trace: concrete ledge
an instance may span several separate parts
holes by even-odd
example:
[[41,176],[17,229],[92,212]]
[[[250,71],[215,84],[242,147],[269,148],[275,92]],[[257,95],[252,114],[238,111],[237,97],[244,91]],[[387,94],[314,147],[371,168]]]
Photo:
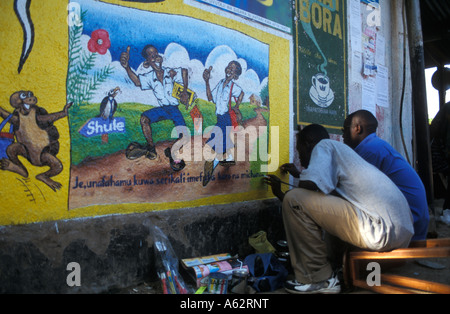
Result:
[[[0,293],[100,293],[133,285],[150,280],[156,280],[154,264],[153,241],[145,222],[149,220],[163,231],[169,239],[178,258],[192,257],[227,252],[244,256],[255,252],[248,242],[248,237],[261,230],[267,231],[270,243],[285,238],[279,200],[266,200],[239,203],[126,215],[117,215],[0,227]],[[66,280],[72,269],[67,270],[67,265],[72,262],[80,264],[81,285],[69,287]]]

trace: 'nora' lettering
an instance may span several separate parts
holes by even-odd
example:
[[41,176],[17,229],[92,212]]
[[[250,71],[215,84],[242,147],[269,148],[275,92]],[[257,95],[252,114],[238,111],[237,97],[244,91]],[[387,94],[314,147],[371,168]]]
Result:
[[318,2],[315,0],[300,0],[299,8],[300,10],[300,20],[305,23],[309,24],[312,23],[316,29],[321,29],[325,32],[329,34],[337,37],[341,39],[343,38],[343,32],[342,25],[339,13],[340,9],[339,5],[339,1],[335,0],[334,1],[328,0],[329,1]]

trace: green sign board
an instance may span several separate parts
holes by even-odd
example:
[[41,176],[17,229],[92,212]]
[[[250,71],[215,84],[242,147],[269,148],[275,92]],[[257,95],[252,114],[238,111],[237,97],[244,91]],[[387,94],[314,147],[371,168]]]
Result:
[[342,127],[347,114],[347,39],[346,6],[347,0],[295,0],[296,8],[294,23],[295,48],[295,84],[294,97],[296,124],[301,125],[308,125],[314,123],[323,125],[332,133],[338,133]]

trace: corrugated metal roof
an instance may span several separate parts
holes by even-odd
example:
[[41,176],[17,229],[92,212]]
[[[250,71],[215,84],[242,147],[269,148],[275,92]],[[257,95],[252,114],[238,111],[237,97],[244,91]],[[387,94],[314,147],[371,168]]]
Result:
[[423,34],[424,40],[425,60],[426,68],[450,64],[450,0],[420,0],[421,8]]

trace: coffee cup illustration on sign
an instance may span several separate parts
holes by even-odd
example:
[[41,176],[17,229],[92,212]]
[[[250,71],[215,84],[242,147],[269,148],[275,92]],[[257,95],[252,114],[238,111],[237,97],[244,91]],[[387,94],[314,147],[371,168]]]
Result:
[[320,107],[325,108],[330,106],[334,100],[334,93],[330,86],[330,80],[324,73],[319,73],[312,77],[312,86],[310,90],[310,96],[314,103]]

